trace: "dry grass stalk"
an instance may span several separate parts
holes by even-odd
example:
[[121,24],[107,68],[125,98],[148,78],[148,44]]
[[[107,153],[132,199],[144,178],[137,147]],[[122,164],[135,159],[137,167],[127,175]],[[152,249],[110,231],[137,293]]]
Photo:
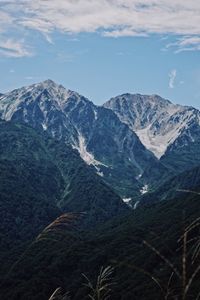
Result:
[[[179,243],[181,242],[182,244],[179,250],[182,249],[182,261],[181,266],[177,267],[157,249],[144,239],[143,243],[164,261],[168,267],[170,267],[173,271],[168,281],[166,288],[166,292],[164,298],[165,300],[169,299],[170,295],[173,299],[179,299],[184,300],[189,299],[189,292],[195,279],[200,272],[200,265],[197,261],[197,265],[195,269],[194,264],[200,254],[200,236],[198,232],[195,238],[188,239],[188,237],[192,232],[200,227],[200,218],[198,218],[187,227],[185,229],[183,234],[178,241]],[[181,286],[181,292],[176,295],[173,293],[176,293],[176,289],[170,287],[172,282],[172,278],[175,274]],[[196,297],[192,296],[195,300],[200,300],[200,290]],[[188,246],[193,243],[192,252],[190,251]],[[155,282],[155,276],[154,278],[150,273],[149,277]],[[141,269],[140,270],[143,274],[147,275],[147,272]],[[177,270],[181,267],[181,271]],[[158,283],[159,281],[157,278],[156,280]],[[192,270],[192,274],[191,272],[190,268]]]
[[106,300],[110,298],[111,287],[114,283],[112,281],[112,274],[114,270],[111,266],[109,266],[104,268],[102,267],[101,266],[99,277],[98,275],[97,282],[93,285],[89,278],[85,275],[83,273],[83,275],[87,282],[84,285],[89,288],[90,292],[89,295],[88,295],[91,300]]
[[68,292],[64,294],[62,294],[62,290],[60,286],[59,288],[56,289],[53,293],[48,300],[70,300],[70,297]]

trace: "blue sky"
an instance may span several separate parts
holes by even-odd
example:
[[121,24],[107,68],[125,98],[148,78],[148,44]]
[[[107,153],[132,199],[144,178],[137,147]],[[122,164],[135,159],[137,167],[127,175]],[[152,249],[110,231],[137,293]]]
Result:
[[70,89],[77,91],[90,99],[97,104],[101,104],[113,96],[128,92],[146,94],[158,94],[176,103],[193,106],[200,108],[200,6],[197,1],[161,0],[143,0],[139,1],[135,0],[102,0],[102,2],[95,0],[47,0],[37,0],[33,1],[25,0],[0,1],[0,65],[1,71],[0,92],[4,92],[50,78]]

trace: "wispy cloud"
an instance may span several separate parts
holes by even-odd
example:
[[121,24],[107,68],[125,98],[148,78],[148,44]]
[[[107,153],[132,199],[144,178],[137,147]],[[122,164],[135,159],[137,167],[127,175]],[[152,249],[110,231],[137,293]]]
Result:
[[0,56],[11,57],[18,58],[26,56],[32,56],[33,54],[27,47],[25,44],[24,40],[17,41],[12,39],[5,39],[7,40],[0,41]]
[[179,53],[185,51],[200,51],[200,36],[195,36],[195,35],[193,36],[185,36],[178,39],[177,40],[176,42],[167,44],[166,47],[167,48],[175,48],[175,53]]
[[172,69],[168,75],[169,77],[169,88],[172,89],[175,87],[175,82],[177,74],[177,70],[175,69],[173,69],[173,71]]
[[57,31],[69,34],[75,34],[83,32],[98,32],[107,37],[140,36],[147,36],[151,34],[168,35],[172,34],[180,37],[184,37],[183,40],[180,39],[172,46],[177,48],[177,51],[190,50],[200,50],[200,1],[194,0],[103,0],[80,0],[76,1],[68,0],[50,0],[46,1],[42,0],[29,1],[25,0],[7,0],[0,3],[0,26],[5,31],[13,27],[17,30],[17,28],[36,30],[42,33],[50,43],[52,42],[51,35],[52,31]]
[[1,10],[1,4],[0,7],[0,33],[6,31],[9,27],[13,27],[14,25],[13,20],[12,13],[7,13]]

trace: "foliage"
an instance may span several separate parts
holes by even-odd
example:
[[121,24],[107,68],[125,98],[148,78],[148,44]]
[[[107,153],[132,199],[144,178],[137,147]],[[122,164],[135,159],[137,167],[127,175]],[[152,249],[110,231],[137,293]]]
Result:
[[187,170],[178,175],[174,176],[166,181],[166,182],[159,187],[153,191],[149,192],[148,194],[141,197],[141,204],[146,204],[159,201],[168,200],[177,197],[181,197],[185,191],[190,190],[188,191],[195,190],[200,190],[200,166],[197,166],[197,167],[190,169]]
[[129,209],[122,201],[94,172],[80,157],[77,151],[66,145],[65,143],[56,141],[45,134],[40,133],[30,127],[20,124],[0,121],[0,217],[1,221],[0,226],[0,261],[1,265],[0,278],[3,277],[14,261],[19,259],[24,250],[43,229],[57,217],[63,213],[69,211],[86,212],[86,216],[82,222],[82,226],[94,226],[98,223],[103,222],[118,214],[124,214]]
[[[87,299],[88,289],[82,286],[82,278],[81,274],[83,273],[89,278],[96,278],[98,275],[97,270],[103,265],[112,265],[115,269],[115,275],[113,279],[116,283],[114,286],[111,300],[127,300],[132,299],[149,300],[154,299],[159,300],[163,299],[163,294],[157,287],[150,277],[140,272],[135,267],[145,270],[149,274],[153,274],[154,278],[158,278],[166,286],[172,272],[170,267],[166,263],[163,258],[158,256],[152,248],[156,249],[169,261],[174,265],[180,266],[182,260],[181,249],[177,250],[177,241],[182,233],[183,227],[188,228],[189,224],[199,216],[199,195],[191,194],[183,194],[184,197],[152,205],[152,206],[139,208],[128,217],[117,218],[112,220],[106,224],[99,227],[94,231],[83,231],[81,228],[81,221],[76,227],[70,226],[64,229],[56,229],[43,235],[32,244],[21,259],[15,266],[1,289],[2,293],[1,298],[14,300],[17,296],[20,300],[30,299],[31,300],[44,300],[48,299],[55,289],[59,286],[70,292],[70,294],[73,300]],[[199,277],[198,275],[193,282],[191,300],[197,294]],[[151,248],[144,244],[143,240],[147,241]],[[174,286],[179,281],[173,281]]]

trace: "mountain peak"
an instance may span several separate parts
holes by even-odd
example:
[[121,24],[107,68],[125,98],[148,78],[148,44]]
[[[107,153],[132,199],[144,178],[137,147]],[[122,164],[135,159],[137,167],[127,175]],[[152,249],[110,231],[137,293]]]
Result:
[[57,84],[53,81],[54,80],[49,79],[47,79],[43,81],[43,84],[54,85],[59,85]]
[[27,87],[28,89],[31,88],[37,89],[39,88],[49,90],[51,89],[52,91],[53,89],[57,91],[61,90],[65,90],[67,91],[62,85],[57,83],[54,81],[50,79],[46,79],[48,80],[45,80],[41,82],[37,83]]
[[[57,124],[63,122],[63,119],[67,119],[66,113],[67,107],[71,105],[71,106],[75,107],[81,103],[85,104],[90,101],[76,92],[65,89],[62,85],[57,83],[50,79],[17,89],[14,90],[0,97],[0,118],[1,118],[7,121],[15,119],[16,120],[22,119],[25,123],[30,123],[33,127],[38,126],[42,126],[46,130],[48,123],[55,123],[55,121],[51,120],[53,114],[57,121]],[[68,123],[70,122],[66,120],[67,127],[71,127]],[[54,136],[54,133],[51,134]],[[61,136],[61,133],[58,135]]]
[[[199,127],[200,112],[193,108],[174,104],[158,95],[125,94],[110,99],[110,100],[104,104],[104,107],[112,109],[117,114],[121,121],[127,124],[131,130],[133,130],[138,136],[147,149],[151,151],[159,158],[164,155],[167,150],[177,139],[185,131],[193,124],[197,124]],[[188,139],[193,140],[193,138],[188,133]]]
[[52,95],[52,98],[60,104],[64,104],[70,98],[74,100],[72,101],[78,102],[81,100],[85,102],[88,102],[89,100],[77,92],[70,89],[66,89],[63,85],[57,83],[50,79],[48,79],[44,81],[33,85],[29,87],[32,88],[41,90],[45,90]]
[[162,106],[172,105],[172,103],[167,99],[165,99],[160,96],[156,94],[148,95],[146,95],[138,93],[134,94],[129,93],[125,93],[115,97],[111,98],[108,102],[103,105],[105,106],[110,102],[122,102],[120,103],[126,102],[134,104],[139,104],[143,105],[147,104],[152,105],[162,105]]

